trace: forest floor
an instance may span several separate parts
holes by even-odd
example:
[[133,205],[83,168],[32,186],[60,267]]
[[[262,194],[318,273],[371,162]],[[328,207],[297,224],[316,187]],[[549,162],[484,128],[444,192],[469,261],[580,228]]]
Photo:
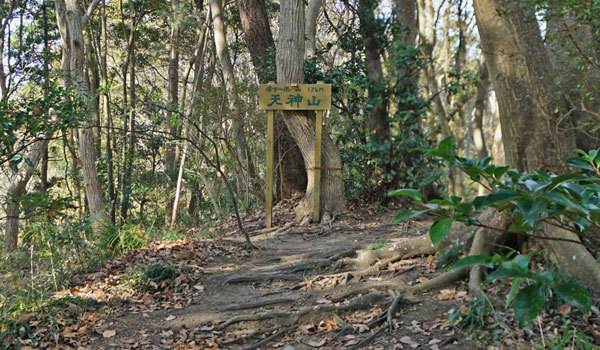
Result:
[[[156,243],[146,248],[130,252],[108,263],[101,270],[76,277],[71,287],[56,296],[71,298],[66,302],[71,314],[58,315],[55,321],[61,330],[32,347],[27,339],[21,341],[22,348],[127,349],[403,349],[475,349],[482,348],[473,335],[449,325],[450,314],[459,312],[467,295],[467,287],[461,283],[439,290],[412,296],[391,296],[398,302],[393,317],[387,317],[390,298],[383,289],[368,289],[370,284],[418,284],[436,275],[436,260],[429,256],[395,261],[368,273],[349,273],[345,270],[332,271],[332,262],[347,252],[362,248],[380,248],[392,242],[427,232],[430,223],[416,221],[393,225],[393,212],[357,209],[338,217],[330,224],[294,226],[292,210],[276,210],[273,229],[264,229],[264,216],[246,217],[244,224],[258,249],[250,252],[244,248],[242,239],[232,222],[214,229],[220,238],[198,238],[200,231],[191,229],[188,237],[167,243]],[[19,318],[33,336],[47,334],[49,330],[36,314],[26,314]],[[499,348],[516,348],[510,345],[527,335],[522,330],[500,338]],[[361,287],[363,294],[345,297],[338,294]],[[93,305],[81,301],[94,300]]]

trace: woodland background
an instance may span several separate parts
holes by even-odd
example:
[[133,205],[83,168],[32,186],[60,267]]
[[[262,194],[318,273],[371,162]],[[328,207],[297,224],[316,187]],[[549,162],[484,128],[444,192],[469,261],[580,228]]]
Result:
[[[600,147],[599,90],[600,63],[599,46],[600,2],[588,0],[399,0],[291,1],[236,0],[152,1],[0,0],[0,186],[3,245],[2,270],[38,274],[36,289],[43,292],[59,288],[74,272],[87,270],[115,254],[142,247],[153,240],[182,238],[187,230],[236,217],[241,234],[245,232],[240,218],[260,212],[264,204],[266,112],[257,110],[257,84],[272,81],[283,83],[323,81],[333,86],[332,109],[326,116],[323,143],[322,222],[330,222],[347,209],[368,205],[386,206],[396,199],[386,193],[399,188],[419,189],[425,201],[443,196],[471,199],[489,192],[459,169],[427,156],[423,150],[451,138],[454,154],[462,158],[491,158],[496,166],[507,164],[522,172],[566,172],[562,164],[577,148],[587,151]],[[308,224],[313,187],[311,175],[314,115],[288,112],[276,116],[275,201],[296,204],[297,222]],[[594,240],[585,240],[590,267],[596,271]],[[600,276],[589,284],[600,286]]]

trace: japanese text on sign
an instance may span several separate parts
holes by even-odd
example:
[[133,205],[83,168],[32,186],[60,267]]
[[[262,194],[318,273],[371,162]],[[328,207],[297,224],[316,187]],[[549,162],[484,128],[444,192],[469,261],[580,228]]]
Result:
[[331,108],[331,85],[325,84],[300,84],[292,85],[270,84],[261,84],[259,88],[259,109],[270,110],[326,110]]

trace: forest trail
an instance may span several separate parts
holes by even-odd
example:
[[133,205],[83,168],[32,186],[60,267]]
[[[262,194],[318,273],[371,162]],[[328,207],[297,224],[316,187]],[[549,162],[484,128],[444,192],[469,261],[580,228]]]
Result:
[[[90,286],[96,281],[96,287],[113,293],[99,313],[83,314],[78,323],[60,335],[75,347],[102,349],[249,349],[253,348],[282,349],[476,349],[476,344],[450,329],[447,322],[449,310],[457,307],[457,301],[466,298],[465,286],[406,298],[393,319],[393,330],[389,332],[376,320],[385,315],[386,304],[373,300],[354,309],[331,311],[326,308],[336,304],[332,297],[338,293],[375,283],[415,284],[436,273],[434,260],[427,257],[397,261],[383,270],[356,277],[343,273],[330,271],[331,267],[314,268],[323,258],[365,247],[377,248],[403,238],[421,234],[428,228],[425,222],[393,224],[393,213],[377,213],[364,210],[341,216],[330,224],[298,227],[287,224],[266,231],[260,217],[244,222],[252,234],[253,243],[260,249],[248,254],[241,246],[242,239],[233,225],[225,228],[226,234],[223,240],[206,240],[185,239],[161,245],[124,257],[108,266],[114,276],[108,271],[87,275],[79,284]],[[176,268],[182,274],[173,278],[151,283],[142,293],[139,287],[118,289],[119,284],[125,286],[128,275],[158,261]],[[219,328],[226,321],[245,315],[301,312],[311,306],[324,310],[291,320],[287,317],[235,323],[224,329]],[[70,294],[90,293],[84,286],[70,288]],[[297,266],[286,273],[272,272],[281,267]],[[382,295],[383,290],[372,290],[364,295]],[[280,223],[292,218],[278,213]],[[307,261],[316,263],[308,268]]]

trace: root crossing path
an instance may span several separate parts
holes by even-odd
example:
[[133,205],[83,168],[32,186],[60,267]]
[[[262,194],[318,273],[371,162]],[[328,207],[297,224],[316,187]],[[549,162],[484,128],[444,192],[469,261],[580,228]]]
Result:
[[448,315],[467,295],[465,283],[449,283],[461,278],[464,273],[441,274],[435,270],[435,262],[426,251],[417,250],[417,257],[407,253],[393,254],[389,252],[406,250],[408,242],[417,242],[427,230],[427,222],[416,222],[393,225],[390,213],[375,215],[363,212],[362,217],[345,215],[328,225],[299,226],[283,225],[273,230],[258,229],[250,231],[253,243],[260,248],[245,256],[220,255],[206,265],[193,268],[196,282],[187,301],[173,304],[166,303],[144,309],[133,307],[118,307],[108,310],[96,327],[96,336],[91,338],[89,344],[90,348],[119,349],[127,348],[154,349],[464,349],[478,349],[477,345],[463,334],[448,326]]

